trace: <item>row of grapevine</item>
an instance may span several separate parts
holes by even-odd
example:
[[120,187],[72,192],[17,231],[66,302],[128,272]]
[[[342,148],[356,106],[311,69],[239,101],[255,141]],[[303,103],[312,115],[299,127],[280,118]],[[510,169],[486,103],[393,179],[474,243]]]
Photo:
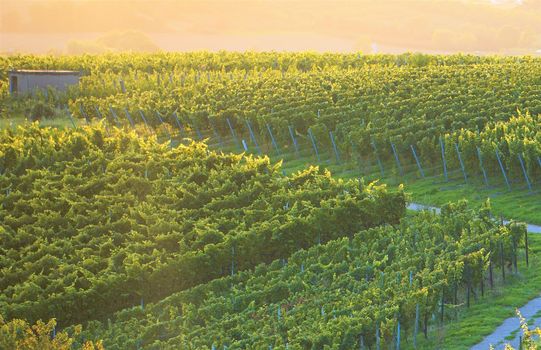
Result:
[[[414,146],[425,164],[432,167],[440,158],[439,139],[463,133],[482,133],[485,127],[492,128],[495,123],[508,121],[518,108],[536,118],[541,112],[541,60],[530,57],[498,57],[407,55],[369,55],[249,53],[191,53],[146,55],[132,54],[52,58],[48,57],[18,56],[4,58],[1,64],[31,68],[39,63],[58,68],[71,69],[78,67],[86,73],[77,90],[70,91],[68,98],[71,112],[77,117],[91,119],[107,119],[115,125],[122,119],[157,126],[164,122],[176,129],[178,124],[221,138],[229,137],[231,128],[239,132],[246,132],[246,122],[250,123],[257,138],[267,137],[267,127],[272,128],[277,142],[284,145],[290,142],[290,128],[304,138],[310,131],[319,142],[329,147],[329,131],[334,134],[337,148],[344,157],[354,159],[373,155],[373,144],[382,149],[388,149],[391,143],[413,164],[410,147]],[[532,121],[529,147],[501,147],[502,161],[510,172],[520,173],[519,154],[530,177],[538,178],[539,134],[536,122]],[[477,142],[476,146],[494,160],[495,147]],[[392,152],[381,152],[382,161],[393,161]],[[468,160],[472,164],[479,161],[467,146]],[[449,144],[445,149],[451,153],[456,146]],[[54,100],[55,96],[45,96],[48,101]]]
[[157,142],[156,138],[141,138],[135,133],[117,129],[106,130],[101,125],[65,130],[42,128],[35,124],[13,130],[9,129],[0,131],[0,241],[0,312],[7,318],[22,318],[32,321],[54,317],[63,325],[103,317],[117,310],[145,301],[156,301],[175,292],[279,258],[285,258],[298,249],[352,234],[358,230],[388,223],[397,223],[406,210],[403,190],[388,191],[384,185],[332,179],[328,172],[313,167],[287,177],[266,158],[211,152],[204,144],[194,143],[173,148]]
[[178,53],[167,52],[151,54],[137,53],[113,53],[98,55],[67,56],[20,54],[7,56],[0,56],[1,80],[7,79],[7,72],[11,69],[62,69],[79,70],[85,73],[126,73],[134,69],[149,73],[166,70],[201,71],[221,71],[228,72],[235,69],[242,69],[247,71],[255,69],[262,70],[270,69],[286,71],[292,69],[302,70],[317,69],[332,66],[343,68],[351,68],[373,64],[425,66],[430,65],[472,65],[486,63],[499,64],[533,59],[529,57],[507,57],[466,55],[462,54],[452,55],[429,55],[408,53],[399,55],[382,54],[376,55],[363,55],[355,53],[347,54],[337,54],[329,53],[321,54],[308,52],[294,53],[287,53],[269,52],[265,53],[247,52],[243,53],[235,52],[222,52],[214,53],[202,52]]
[[217,280],[171,296],[158,303],[121,311],[107,322],[91,322],[83,334],[84,339],[103,339],[107,349],[203,349],[239,349],[243,348],[306,349],[400,348],[400,341],[412,344],[431,324],[452,319],[459,304],[469,305],[501,279],[497,276],[515,263],[526,232],[525,226],[513,223],[503,226],[489,219],[489,206],[476,212],[467,208],[467,202],[458,202],[444,207],[440,215],[426,212],[411,218],[406,218],[396,227],[386,226],[362,231],[349,238],[342,238],[295,253],[287,260],[278,260],[269,265],[259,265],[253,270]]
[[[471,178],[483,179],[487,186],[497,183],[506,183],[511,190],[511,181],[521,187],[527,184],[530,188],[541,179],[541,114],[535,115],[519,112],[507,121],[488,122],[482,130],[472,131],[464,129],[454,132],[445,134],[437,140],[435,145],[424,142],[406,144],[389,141],[382,143],[371,142],[370,147],[362,152],[356,148],[352,148],[352,154],[346,153],[339,147],[341,139],[326,128],[320,129],[313,127],[309,128],[307,135],[302,135],[288,125],[289,139],[285,142],[275,137],[280,131],[266,123],[264,131],[259,131],[248,121],[235,127],[230,122],[229,135],[220,135],[211,123],[211,130],[204,130],[180,120],[177,115],[173,115],[174,126],[165,122],[165,116],[158,112],[153,114],[140,111],[134,115],[111,108],[110,112],[114,115],[114,124],[127,127],[135,126],[139,123],[146,125],[146,130],[140,130],[146,135],[150,129],[162,139],[177,142],[188,136],[201,141],[207,139],[212,148],[223,150],[248,151],[278,158],[314,155],[319,163],[322,157],[329,157],[339,162],[346,160],[350,162],[357,162],[362,174],[369,176],[376,172],[380,172],[382,176],[391,172],[397,175],[403,175],[405,171],[417,173],[422,177],[426,175],[437,176],[443,173],[448,178],[447,173],[452,171],[461,173],[466,182]],[[153,115],[160,119],[160,124],[153,128],[148,120]]]
[[[273,128],[276,141],[282,144],[290,143],[289,126],[300,135],[307,135],[309,130],[319,142],[329,147],[329,132],[335,133],[338,150],[347,158],[371,155],[374,144],[387,149],[391,142],[413,162],[410,148],[412,144],[427,164],[433,166],[440,155],[439,138],[462,132],[479,133],[499,122],[507,122],[518,108],[530,113],[534,119],[541,112],[539,62],[526,60],[494,64],[463,66],[429,66],[425,67],[373,65],[352,69],[327,68],[319,71],[297,72],[264,71],[247,74],[239,70],[226,73],[214,72],[203,75],[196,73],[169,73],[167,80],[158,73],[150,75],[132,71],[130,77],[108,76],[105,83],[102,74],[87,76],[82,85],[81,97],[72,100],[71,109],[76,116],[90,118],[107,118],[113,122],[128,115],[139,123],[142,112],[149,125],[159,125],[162,121],[176,128],[179,121],[184,125],[223,138],[229,136],[231,127],[238,132],[246,131],[246,122],[250,123],[257,138],[267,138],[267,127]],[[529,176],[536,177],[539,151],[535,142],[523,156]],[[519,153],[513,152],[502,157],[506,167],[520,170],[517,159]],[[532,120],[533,140],[538,140],[537,124]],[[383,161],[393,159],[391,152],[382,152]],[[494,149],[478,144],[482,151],[494,154]],[[504,153],[509,149],[502,146]]]

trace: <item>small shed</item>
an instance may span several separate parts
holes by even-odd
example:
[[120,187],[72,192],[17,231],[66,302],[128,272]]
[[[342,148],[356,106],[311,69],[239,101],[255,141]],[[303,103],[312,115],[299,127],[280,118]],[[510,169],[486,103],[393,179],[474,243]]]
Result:
[[27,93],[31,94],[38,90],[43,90],[52,87],[59,91],[66,91],[69,85],[77,85],[81,74],[77,71],[59,70],[12,70],[8,72],[9,74],[9,90],[12,95],[23,94]]

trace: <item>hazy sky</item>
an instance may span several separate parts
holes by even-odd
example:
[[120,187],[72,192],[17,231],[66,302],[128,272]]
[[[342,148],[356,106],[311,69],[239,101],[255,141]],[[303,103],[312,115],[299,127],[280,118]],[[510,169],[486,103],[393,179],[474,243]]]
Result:
[[534,54],[541,51],[541,0],[506,1],[502,0],[485,1],[397,0],[356,1],[334,0],[249,0],[182,1],[164,0],[150,1],[114,0],[0,0],[0,52],[46,52],[71,53],[128,50],[148,51],[161,50],[175,51],[200,50],[290,50],[392,52],[414,51],[435,52],[525,53]]

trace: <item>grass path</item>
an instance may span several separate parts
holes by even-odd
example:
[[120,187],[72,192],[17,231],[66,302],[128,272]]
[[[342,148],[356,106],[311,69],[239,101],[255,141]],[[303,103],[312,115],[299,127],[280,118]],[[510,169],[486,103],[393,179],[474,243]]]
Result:
[[[486,350],[490,348],[490,344],[494,346],[496,350],[504,350],[505,344],[509,343],[516,349],[518,349],[522,332],[520,328],[520,319],[515,315],[504,320],[492,333],[488,335],[480,342],[470,348],[470,350]],[[531,329],[541,325],[541,290],[538,296],[519,308],[521,314],[528,322],[528,324]],[[440,208],[414,203],[410,203],[407,208],[414,211],[429,210],[439,212]],[[528,224],[528,232],[537,234],[541,234],[541,226]],[[517,309],[520,305],[513,305]]]
[[[428,339],[420,338],[418,342],[418,349],[426,350],[438,349],[467,350],[479,343],[486,337],[494,333],[497,328],[507,319],[516,317],[515,308],[525,305],[530,301],[540,296],[541,290],[541,234],[533,234],[529,236],[530,246],[530,263],[527,268],[523,258],[518,260],[518,273],[508,274],[505,282],[498,281],[494,289],[486,291],[485,297],[478,296],[469,309],[463,306],[455,310],[455,314],[442,325],[433,325],[429,331]],[[410,342],[404,345],[404,349],[414,349]],[[487,346],[483,348],[481,349],[488,350]]]

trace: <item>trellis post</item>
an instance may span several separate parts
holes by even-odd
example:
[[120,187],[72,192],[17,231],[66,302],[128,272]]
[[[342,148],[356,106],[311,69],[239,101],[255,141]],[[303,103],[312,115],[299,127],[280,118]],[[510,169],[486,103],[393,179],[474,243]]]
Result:
[[110,111],[113,116],[114,119],[116,124],[118,125],[116,126],[120,126],[120,122],[118,117],[116,113],[112,107],[113,106],[109,106]]
[[151,132],[151,128],[150,127],[142,110],[139,110],[140,115],[148,131]]
[[380,350],[380,335],[379,326],[377,323],[376,328],[376,350]]
[[290,126],[288,126],[288,128],[290,135],[292,139],[293,145],[294,146],[296,155],[299,156],[299,149],[297,141],[294,134],[293,128]]
[[230,132],[233,138],[236,145],[240,148],[240,145],[234,129],[228,117],[226,117],[226,121],[230,130]]
[[180,136],[183,138],[185,137],[185,131],[182,124],[181,123],[176,112],[176,111],[172,114],[179,129]]
[[332,131],[329,131],[330,138],[332,143],[333,147],[337,162],[340,163],[340,158],[337,147],[335,141]]
[[125,83],[124,85],[124,81],[125,80],[121,79],[119,81],[122,93],[126,94],[124,93],[126,93]]
[[511,189],[511,187],[506,173],[497,148],[496,147],[495,152],[496,156],[502,173],[507,186],[510,191]]
[[402,176],[404,175],[403,170],[401,164],[399,160],[398,154],[396,150],[396,148],[393,142],[391,142],[391,146],[395,159],[397,166],[399,170],[400,175]]
[[465,168],[461,155],[459,148],[457,143],[455,143],[455,147],[457,154],[458,158],[463,174],[465,182],[467,182],[467,174],[465,170]]
[[311,140],[312,145],[314,149],[318,162],[321,162],[318,150],[316,144],[315,139],[312,132],[310,128],[308,130],[308,134]]
[[378,152],[376,145],[374,141],[371,141],[371,144],[373,148],[377,163],[381,173],[381,176],[384,177],[384,169],[381,161],[379,157]]
[[271,139],[271,142],[275,149],[278,155],[280,155],[281,154],[279,148],[275,139],[272,132],[271,128],[268,123],[266,123],[266,127]]
[[84,110],[82,105],[79,105],[79,107],[81,114],[85,119],[88,125],[89,123],[90,125],[90,119]]
[[221,148],[223,148],[223,144],[221,136],[220,136],[215,127],[213,122],[212,122],[210,118],[208,118],[208,121],[211,128],[215,137],[216,137]]
[[524,234],[525,244],[525,254],[526,266],[529,267],[529,263],[528,246],[528,232],[526,229]]
[[103,119],[103,116],[99,110],[99,108],[95,105],[94,104],[94,109],[97,115],[100,119]]
[[479,161],[480,166],[484,179],[484,181],[487,188],[489,186],[488,179],[486,172],[484,168],[483,163],[481,152],[479,147],[476,147],[476,149]]
[[443,141],[441,137],[439,139],[441,151],[443,165],[444,177],[446,182],[448,181],[448,177],[446,160],[445,155],[445,149]]
[[133,129],[135,129],[135,124],[127,108],[124,108],[125,113],[128,120]]
[[68,112],[68,116],[74,129],[76,128],[76,125],[72,116],[71,112]]
[[259,154],[262,154],[262,152],[258,144],[252,129],[250,122],[247,120],[246,119],[246,124],[248,127],[249,133],[252,140]]
[[518,157],[523,173],[528,186],[529,192],[532,192],[532,188],[531,183],[527,174],[527,173],[522,156],[519,152]]
[[419,159],[417,155],[414,147],[412,146],[414,145],[410,145],[410,147],[411,149],[415,160],[418,168],[420,172],[422,178],[426,177],[425,176],[424,171],[422,167]]

